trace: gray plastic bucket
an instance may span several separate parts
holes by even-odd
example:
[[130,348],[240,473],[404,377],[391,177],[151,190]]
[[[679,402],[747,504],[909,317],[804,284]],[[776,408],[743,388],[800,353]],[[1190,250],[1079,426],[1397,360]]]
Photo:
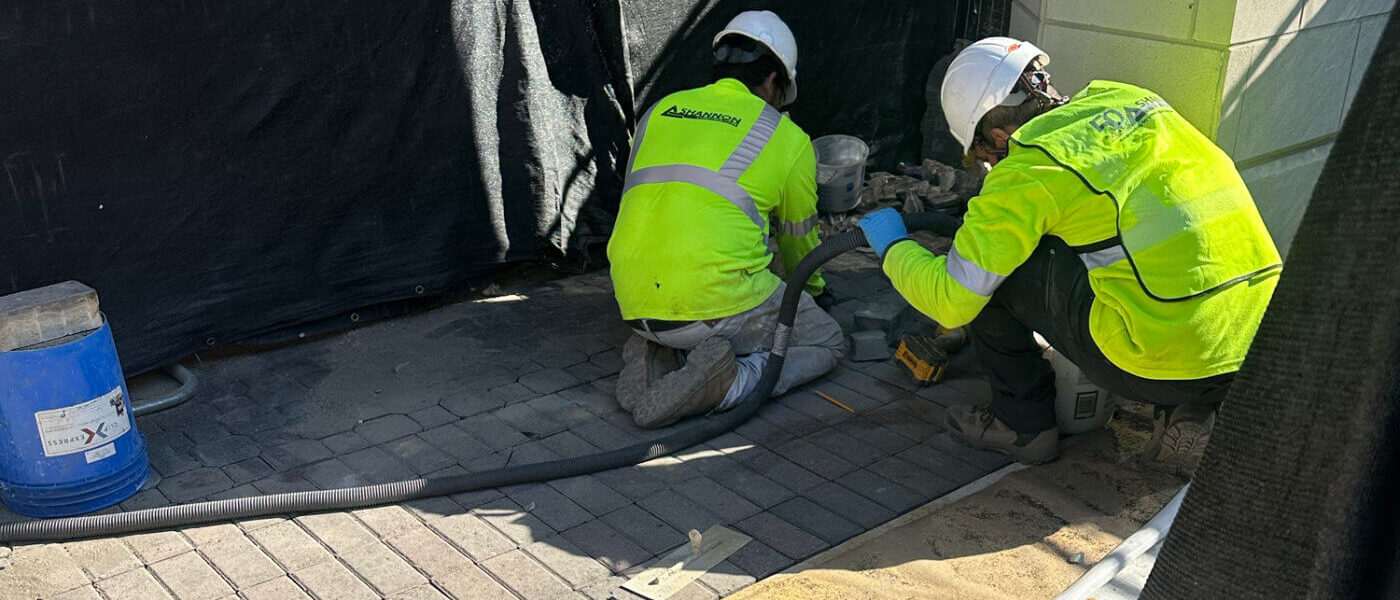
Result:
[[819,211],[829,213],[842,213],[851,210],[858,204],[863,185],[865,163],[869,155],[869,147],[860,139],[845,135],[827,135],[812,141],[816,157],[817,207]]

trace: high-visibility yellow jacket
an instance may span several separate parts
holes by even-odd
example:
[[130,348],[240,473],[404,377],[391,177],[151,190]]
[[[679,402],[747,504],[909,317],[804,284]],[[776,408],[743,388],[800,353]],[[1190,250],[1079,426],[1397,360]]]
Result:
[[989,172],[980,196],[974,197],[948,257],[935,257],[916,243],[902,242],[890,248],[883,268],[898,290],[918,308],[947,327],[968,323],[981,311],[998,284],[1024,262],[1045,235],[1059,236],[1080,254],[1095,296],[1090,315],[1090,333],[1106,357],[1124,371],[1150,379],[1195,379],[1235,371],[1240,367],[1276,284],[1282,261],[1232,160],[1155,94],[1132,85],[1096,80],[1065,105],[1034,118],[1014,132],[1008,155]]
[[[723,79],[708,86],[671,94],[654,105],[641,120],[636,133],[617,222],[607,248],[615,294],[624,319],[702,320],[723,318],[754,308],[775,292],[781,280],[768,269],[772,258],[766,237],[775,233],[783,265],[790,271],[818,243],[814,150],[806,132],[754,94],[737,79]],[[805,286],[814,295],[821,292],[824,283],[818,273]]]

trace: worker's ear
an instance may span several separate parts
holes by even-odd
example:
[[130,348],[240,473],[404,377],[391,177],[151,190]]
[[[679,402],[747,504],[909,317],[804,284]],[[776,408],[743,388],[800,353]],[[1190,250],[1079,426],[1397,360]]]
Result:
[[768,75],[763,84],[763,88],[766,92],[766,100],[772,105],[777,106],[782,99],[780,96],[782,92],[776,82],[777,72],[773,71]]
[[1009,147],[1009,141],[1011,133],[1001,128],[993,128],[990,133],[996,148],[1005,148]]

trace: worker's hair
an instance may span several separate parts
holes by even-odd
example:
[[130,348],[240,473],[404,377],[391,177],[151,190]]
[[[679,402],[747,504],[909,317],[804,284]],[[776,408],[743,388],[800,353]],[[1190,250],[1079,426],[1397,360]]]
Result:
[[1000,128],[1004,131],[1011,127],[1018,127],[1022,125],[1053,107],[1053,106],[1042,98],[1032,95],[1019,105],[1011,106],[997,106],[988,111],[983,117],[979,123],[977,131],[980,136],[986,139],[991,140],[990,132],[994,129]]
[[[977,132],[979,136],[990,140],[990,130],[999,128],[1004,131],[1010,127],[1019,127],[1034,118],[1062,104],[1066,101],[1048,81],[1048,75],[1033,69],[1040,69],[1039,65],[1033,64],[1026,69],[1027,76],[1033,73],[1040,73],[1044,78],[1044,88],[1037,92],[1031,92],[1021,104],[1013,106],[997,106],[988,111],[979,122]],[[1016,90],[1026,91],[1025,83],[1018,83]]]
[[716,62],[713,66],[712,81],[733,77],[751,88],[763,85],[770,73],[776,73],[775,83],[784,93],[790,83],[786,71],[779,59],[764,46],[748,37],[731,34],[721,39],[718,47],[729,46],[734,47],[741,51],[758,54],[757,59],[743,63]]

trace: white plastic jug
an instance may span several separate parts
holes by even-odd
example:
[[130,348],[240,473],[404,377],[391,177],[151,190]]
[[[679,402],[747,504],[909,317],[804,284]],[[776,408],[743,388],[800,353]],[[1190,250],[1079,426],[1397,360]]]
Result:
[[1056,402],[1056,415],[1060,432],[1067,435],[1085,433],[1105,427],[1116,407],[1115,397],[1109,392],[1092,383],[1077,366],[1052,348],[1045,348],[1043,355],[1051,364],[1055,372]]

